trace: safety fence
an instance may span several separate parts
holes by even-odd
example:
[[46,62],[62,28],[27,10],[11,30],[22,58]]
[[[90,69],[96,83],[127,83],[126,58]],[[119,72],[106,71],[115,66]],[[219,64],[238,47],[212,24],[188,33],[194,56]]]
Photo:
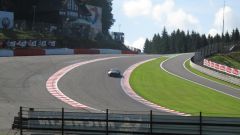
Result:
[[239,50],[240,46],[240,42],[235,42],[231,43],[220,43],[209,45],[197,50],[194,55],[193,59],[195,63],[199,63],[203,64],[203,60],[207,57],[217,53],[221,53],[225,54],[230,52],[236,49],[237,47]]
[[19,115],[15,118],[12,127],[13,129],[17,129],[20,131],[20,135],[27,134],[49,134],[86,134],[110,135],[121,134],[136,134],[153,135],[157,134],[162,135],[224,135],[228,134],[235,135],[240,135],[240,118],[236,117],[235,118],[231,117],[212,117],[202,116],[202,113],[198,116],[185,116],[163,115],[156,114],[151,111],[148,113],[137,114],[131,113],[113,113],[108,110],[105,112],[94,113],[90,112],[86,112],[68,111],[63,108],[60,110],[51,111],[47,110],[42,110],[31,108],[26,108],[20,107]]

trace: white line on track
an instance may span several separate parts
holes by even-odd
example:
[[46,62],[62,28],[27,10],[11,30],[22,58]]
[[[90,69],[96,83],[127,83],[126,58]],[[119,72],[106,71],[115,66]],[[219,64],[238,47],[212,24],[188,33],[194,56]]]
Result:
[[164,61],[160,64],[160,67],[166,72],[172,75],[185,80],[190,82],[201,86],[206,88],[211,89],[217,92],[230,96],[235,98],[240,99],[240,98],[235,96],[221,91],[210,87],[204,85],[193,81],[180,76],[170,72],[166,70],[163,66],[163,64],[171,59],[176,58],[174,57],[178,57],[176,56],[171,58],[170,58]]
[[153,103],[144,99],[135,93],[133,89],[131,87],[129,83],[130,76],[134,69],[141,65],[142,64],[143,64],[150,61],[154,60],[156,59],[152,59],[144,61],[143,61],[135,64],[130,67],[125,71],[123,75],[125,77],[121,79],[121,84],[122,88],[127,95],[133,99],[145,105],[155,109],[158,110],[167,112],[175,115],[186,116],[191,116],[188,114],[182,113],[177,111],[166,108]]
[[106,57],[108,58],[103,58],[97,59],[86,61],[81,62],[70,65],[61,69],[55,73],[48,79],[46,83],[46,87],[49,93],[58,99],[75,108],[79,109],[83,109],[97,111],[103,112],[101,110],[90,107],[80,103],[76,101],[65,95],[62,92],[58,87],[58,83],[61,78],[66,74],[72,70],[78,67],[95,62],[106,60],[108,60],[118,58],[122,58],[120,57]]

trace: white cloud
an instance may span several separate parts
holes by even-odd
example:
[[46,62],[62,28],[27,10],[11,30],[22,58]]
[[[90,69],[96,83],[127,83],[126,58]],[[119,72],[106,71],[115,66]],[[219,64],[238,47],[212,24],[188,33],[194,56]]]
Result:
[[128,0],[124,1],[123,9],[125,14],[130,17],[140,16],[144,15],[148,15],[151,11],[152,5],[152,1],[150,0]]
[[215,29],[213,28],[209,30],[208,35],[214,36],[217,35],[218,31]]
[[175,4],[173,0],[166,0],[163,4],[159,4],[155,6],[154,7],[152,13],[153,19],[157,20],[158,21],[162,21],[166,20],[167,16],[167,14],[171,12],[173,9],[175,5]]
[[200,30],[200,27],[198,19],[192,15],[186,12],[182,9],[178,8],[177,7],[174,0],[166,0],[162,3],[158,4],[153,4],[152,0],[125,0],[123,6],[124,13],[129,17],[146,16],[150,16],[155,22],[156,23],[162,27],[162,26],[166,26],[168,30],[173,30],[178,28],[184,30]]
[[166,0],[161,4],[159,4],[155,5],[152,11],[152,15],[153,19],[163,26],[166,26],[168,30],[169,29],[171,30],[179,28],[179,29],[186,30],[199,30],[200,28],[199,22],[197,18],[190,14],[186,12],[182,9],[176,7],[174,0]]
[[190,14],[186,13],[184,10],[180,9],[177,10],[168,14],[166,22],[166,25],[167,27],[176,29],[178,28],[184,30],[190,30],[188,29],[195,30],[199,30],[199,23],[198,19]]
[[140,37],[131,43],[129,41],[125,41],[125,45],[139,49],[142,51],[143,51],[145,40],[146,42],[146,38],[142,37]]
[[[240,16],[233,11],[231,7],[227,6],[226,5],[224,12],[225,28],[225,32],[230,32],[234,29],[238,27],[239,29],[240,25]],[[213,30],[219,34],[223,33],[222,32],[223,22],[223,8],[221,8],[216,12],[215,17],[213,24],[212,29],[210,29],[209,33],[212,35]]]

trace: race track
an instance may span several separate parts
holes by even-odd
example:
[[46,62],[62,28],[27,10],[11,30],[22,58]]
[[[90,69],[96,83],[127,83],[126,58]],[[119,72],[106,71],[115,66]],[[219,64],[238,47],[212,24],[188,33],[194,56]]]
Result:
[[[39,108],[61,108],[61,107],[73,109],[73,108],[51,95],[46,88],[46,82],[50,76],[60,69],[69,65],[76,63],[100,58],[111,57],[122,57],[113,59],[96,62],[84,65],[73,70],[66,74],[57,84],[64,94],[81,103],[91,107],[105,111],[105,109],[109,109],[113,111],[140,111],[138,112],[148,111],[152,109],[132,99],[123,92],[120,83],[120,78],[109,78],[106,73],[109,68],[119,68],[122,72],[135,63],[145,60],[160,57],[156,55],[149,56],[139,55],[134,56],[108,55],[76,55],[74,56],[51,56],[29,57],[17,57],[1,58],[0,61],[0,83],[1,87],[0,94],[0,130],[3,131],[10,129],[13,121],[13,117],[16,116],[20,106]],[[165,112],[159,112],[157,113],[166,114]]]
[[[141,61],[159,57],[159,55],[101,55],[75,55],[71,56],[54,56],[18,57],[0,58],[0,87],[1,85],[0,94],[0,133],[8,131],[11,127],[15,115],[16,117],[20,106],[39,108],[65,108],[74,109],[74,108],[51,95],[46,88],[46,82],[49,78],[53,74],[64,67],[77,63],[101,58],[118,57],[113,59],[106,60],[90,63],[76,68],[67,73],[58,83],[59,89],[67,96],[80,103],[93,108],[104,111],[107,109],[114,112],[118,112],[133,111],[137,113],[146,112],[152,110],[159,114],[170,114],[162,111],[156,110],[136,101],[125,94],[121,87],[120,78],[112,78],[107,76],[106,72],[111,68],[118,68],[123,72],[132,65]],[[184,61],[192,56],[192,54],[184,54],[173,58],[164,63],[163,65],[168,71],[188,79],[219,90],[228,94],[240,97],[240,91],[229,87],[205,80],[186,71],[182,65]]]
[[206,86],[224,94],[226,94],[236,98],[240,99],[240,90],[235,88],[234,88],[224,85],[211,81],[208,80],[200,77],[196,75],[191,73],[185,69],[183,65],[185,61],[192,57],[194,55],[192,54],[183,54],[176,57],[172,58],[167,61],[163,63],[162,67],[167,70],[167,71],[176,75],[184,78],[188,80],[190,80],[199,84]]

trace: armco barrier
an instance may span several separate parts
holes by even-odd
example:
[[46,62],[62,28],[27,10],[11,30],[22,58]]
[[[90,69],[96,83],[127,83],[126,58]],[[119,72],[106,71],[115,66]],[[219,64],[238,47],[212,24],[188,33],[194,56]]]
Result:
[[30,48],[28,49],[15,49],[14,52],[14,56],[34,56],[45,55],[45,50],[44,49],[36,48]]
[[121,54],[121,50],[107,49],[99,49],[101,55],[102,54]]
[[0,57],[10,57],[14,56],[14,54],[12,50],[0,50]]
[[45,49],[45,55],[73,55],[74,54],[74,50],[72,49],[64,48],[60,48],[62,49]]
[[129,51],[124,50],[123,49],[122,54],[137,54],[137,52]]
[[74,49],[74,54],[100,54],[100,51],[95,49]]

